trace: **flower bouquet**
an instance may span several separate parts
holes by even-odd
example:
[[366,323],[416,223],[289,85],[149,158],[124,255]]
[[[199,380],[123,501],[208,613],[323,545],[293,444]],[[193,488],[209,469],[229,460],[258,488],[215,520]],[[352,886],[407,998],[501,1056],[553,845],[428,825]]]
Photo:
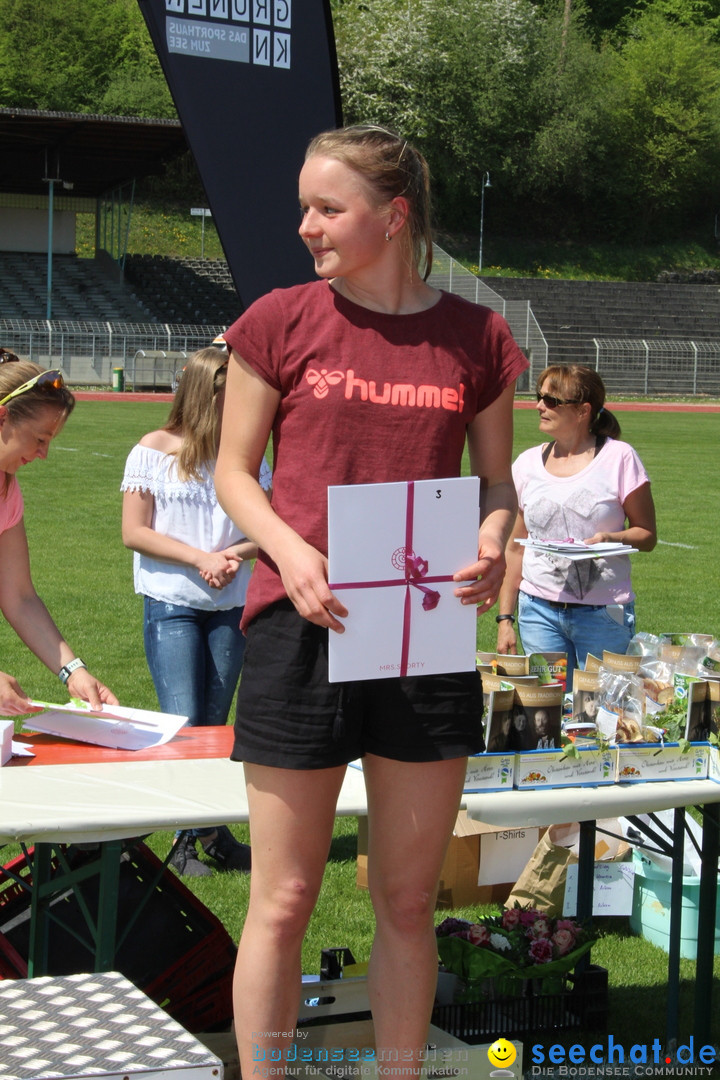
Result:
[[541,992],[553,992],[562,978],[590,948],[596,936],[589,928],[571,919],[553,918],[535,908],[522,908],[518,905],[498,915],[486,916],[474,923],[449,917],[436,928],[438,952],[443,968],[458,976],[464,986],[458,1001],[477,1001],[483,996],[514,996],[527,990],[527,980],[542,980]]

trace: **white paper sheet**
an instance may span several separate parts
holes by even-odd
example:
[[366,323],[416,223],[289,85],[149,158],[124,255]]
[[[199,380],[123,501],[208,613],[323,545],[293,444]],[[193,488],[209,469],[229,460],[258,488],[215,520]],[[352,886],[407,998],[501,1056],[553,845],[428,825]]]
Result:
[[13,740],[11,745],[12,755],[14,757],[35,757],[32,748],[32,744],[21,743],[18,741]]
[[140,750],[168,742],[187,721],[188,717],[118,706],[103,706],[101,710],[93,710],[87,703],[76,701],[60,705],[36,701],[30,702],[47,710],[24,721],[23,730],[41,732],[105,747],[129,750]]
[[[332,591],[348,609],[344,634],[329,633],[329,677],[331,682],[393,677],[403,674],[403,660],[408,675],[475,670],[476,608],[462,605],[453,593],[459,584],[451,580],[454,573],[477,561],[479,514],[479,481],[477,476],[417,482],[329,487],[328,492],[329,534],[329,574]],[[410,585],[406,579],[406,555],[413,560]]]
[[606,542],[589,545],[573,540],[545,540],[529,538],[522,539],[516,539],[517,543],[531,550],[553,554],[574,561],[586,560],[592,558],[605,558],[620,555],[635,553],[639,550],[619,542]]

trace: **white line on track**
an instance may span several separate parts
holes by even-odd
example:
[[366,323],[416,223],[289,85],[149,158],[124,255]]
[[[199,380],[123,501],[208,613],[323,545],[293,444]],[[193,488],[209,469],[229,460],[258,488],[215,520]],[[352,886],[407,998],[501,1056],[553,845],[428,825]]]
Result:
[[662,544],[666,546],[670,546],[693,550],[697,550],[697,545],[692,545],[683,543],[675,542],[670,542],[658,539],[658,544]]

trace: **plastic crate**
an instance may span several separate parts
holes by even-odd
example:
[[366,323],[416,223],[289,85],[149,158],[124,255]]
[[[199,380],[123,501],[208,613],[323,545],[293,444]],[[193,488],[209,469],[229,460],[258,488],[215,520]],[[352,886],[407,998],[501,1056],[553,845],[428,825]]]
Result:
[[[217,1030],[230,1025],[232,1018],[232,975],[237,948],[219,919],[141,842],[127,846],[121,854],[117,917],[118,946],[113,966],[190,1031]],[[0,871],[0,976],[18,977],[24,973],[16,970],[18,955],[26,967],[29,946],[31,865],[20,855]],[[51,899],[52,920],[49,939],[48,974],[58,976],[93,971],[94,953],[90,934],[75,892],[61,886]],[[100,880],[98,874],[92,874],[79,887],[93,920],[97,915]],[[71,867],[96,863],[100,853],[69,847],[64,850]],[[123,937],[125,928],[143,901],[145,905],[129,933]],[[21,883],[7,877],[9,870]],[[53,874],[60,871],[54,860]]]
[[[671,874],[650,860],[638,850],[633,849],[633,864],[635,869],[633,903],[630,926],[633,931],[652,943],[669,952],[670,918],[671,912]],[[700,886],[700,878],[684,876],[682,882],[680,957],[695,959],[697,954],[698,915]],[[716,908],[714,954],[720,954],[720,892]]]
[[600,1031],[606,1027],[608,1012],[608,974],[606,969],[590,964],[584,972],[550,979],[551,992],[543,992],[543,980],[517,980],[517,994],[486,998],[478,1002],[435,1005],[432,1015],[432,1024],[469,1043],[492,1042],[497,1038],[577,1028]]

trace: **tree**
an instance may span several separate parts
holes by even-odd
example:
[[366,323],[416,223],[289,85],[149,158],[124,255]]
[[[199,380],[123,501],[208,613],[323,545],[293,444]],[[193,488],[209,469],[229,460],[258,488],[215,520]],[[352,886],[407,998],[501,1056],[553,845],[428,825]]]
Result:
[[541,22],[529,0],[374,0],[370,5],[360,0],[347,0],[338,9],[335,22],[345,117],[347,122],[370,121],[389,124],[416,142],[429,158],[437,199],[445,222],[462,220],[470,203],[477,205],[483,173],[501,168],[505,147],[525,125],[527,81]]
[[60,2],[39,4],[34,0],[0,0],[0,106],[91,113],[107,111],[117,115],[174,116],[174,111],[161,69],[136,0],[64,0]]
[[651,9],[638,21],[626,43],[613,57],[607,107],[613,138],[608,147],[606,176],[612,183],[617,220],[648,235],[688,220],[691,214],[711,210],[717,198],[717,179],[720,168],[720,48],[705,30],[673,24]]

